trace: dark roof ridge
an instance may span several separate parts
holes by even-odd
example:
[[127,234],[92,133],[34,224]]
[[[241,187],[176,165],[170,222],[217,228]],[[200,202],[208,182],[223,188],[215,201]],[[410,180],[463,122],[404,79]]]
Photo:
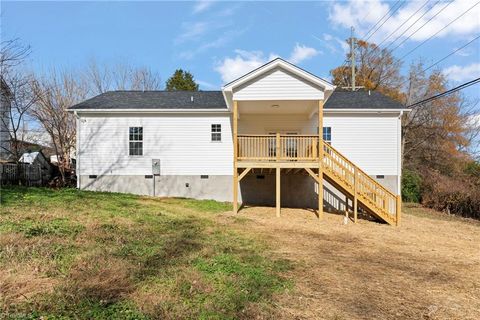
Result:
[[[179,109],[191,109],[228,110],[222,91],[142,91],[122,90],[120,91],[110,91],[91,98],[69,108],[72,109],[106,109],[110,110],[121,109],[143,109],[147,110],[164,109],[170,110]],[[404,105],[392,99],[378,91],[349,91],[335,90],[325,104],[325,109],[341,109],[345,110],[350,109],[389,109],[396,110],[405,109]]]
[[173,92],[171,93],[180,92],[187,92],[191,93],[204,92],[221,92],[221,90],[195,90],[176,90],[172,91],[168,90],[129,90],[122,89],[118,90],[109,90],[102,93],[115,92]]

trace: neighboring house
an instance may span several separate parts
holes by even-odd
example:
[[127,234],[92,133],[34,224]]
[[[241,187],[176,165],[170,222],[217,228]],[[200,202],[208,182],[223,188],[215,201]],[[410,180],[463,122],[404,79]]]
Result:
[[237,212],[237,200],[246,204],[276,205],[279,216],[281,206],[317,208],[320,218],[323,213],[323,208],[354,211],[355,220],[358,207],[392,225],[400,220],[401,140],[401,116],[406,110],[399,104],[377,92],[361,91],[339,91],[330,83],[281,59],[276,59],[225,85],[221,91],[179,92],[151,91],[118,91],[104,93],[70,108],[77,118],[77,178],[79,188],[160,196],[171,196],[234,202],[234,211]]
[[10,145],[10,132],[9,134],[10,126],[10,112],[11,104],[10,99],[11,93],[9,88],[4,80],[0,75],[0,162],[11,160]]

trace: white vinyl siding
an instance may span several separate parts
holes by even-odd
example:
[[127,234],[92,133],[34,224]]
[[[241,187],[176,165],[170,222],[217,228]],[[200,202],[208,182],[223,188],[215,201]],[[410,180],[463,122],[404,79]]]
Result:
[[323,99],[324,95],[321,88],[279,68],[277,68],[235,89],[233,93],[233,99],[238,101],[245,100],[314,100]]
[[[331,144],[348,158],[370,175],[399,175],[399,152],[398,143],[399,139],[398,122],[398,115],[393,114],[345,114],[325,114],[323,126],[331,128]],[[257,114],[253,115],[241,115],[239,122],[239,134],[265,134],[278,131],[282,133],[291,132],[297,132],[301,134],[318,134],[317,124],[318,120],[316,113],[310,120],[306,115],[294,114],[274,115]]]
[[[152,174],[152,159],[160,159],[161,175],[232,175],[233,161],[233,150],[230,121],[230,115],[162,115],[142,116],[138,115],[126,116],[88,116],[79,121],[80,131],[79,144],[80,148],[78,156],[80,175],[147,175]],[[129,127],[143,127],[143,155],[131,157],[128,150],[129,144]],[[222,128],[222,140],[211,144],[211,124],[220,124]]]
[[397,175],[399,171],[398,126],[398,115],[354,115],[326,115],[324,118],[324,127],[332,127],[332,146],[338,150],[367,173],[370,175]]
[[[80,175],[144,175],[151,174],[151,159],[161,159],[161,175],[232,175],[233,161],[233,154],[231,122],[229,115],[198,115],[102,116],[83,117],[79,122],[78,161]],[[332,145],[370,175],[396,175],[400,174],[399,125],[398,115],[392,114],[387,115],[379,114],[326,114],[324,118],[324,127],[331,127],[332,137]],[[283,132],[297,132],[301,134],[317,134],[317,115],[308,120],[307,115],[267,115],[259,114],[251,115],[243,114],[239,120],[239,134],[265,134],[279,130]],[[128,127],[143,127],[143,156],[128,157]],[[220,124],[222,129],[222,138],[221,142],[211,143],[211,124]]]

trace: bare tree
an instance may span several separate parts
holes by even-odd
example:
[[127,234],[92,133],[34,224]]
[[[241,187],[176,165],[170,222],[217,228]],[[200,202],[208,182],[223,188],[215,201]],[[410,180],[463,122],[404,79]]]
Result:
[[21,156],[24,151],[23,145],[25,132],[24,127],[26,122],[32,120],[28,113],[33,106],[38,98],[31,88],[31,77],[18,73],[12,74],[10,73],[2,79],[8,88],[8,95],[6,105],[2,107],[2,113],[0,117],[1,125],[8,133],[9,143],[2,144],[1,149],[11,155],[12,160],[18,163]]
[[14,161],[18,164],[20,157],[24,150],[23,146],[25,130],[23,130],[25,123],[31,120],[28,112],[37,100],[37,98],[30,85],[32,77],[23,71],[22,65],[30,52],[30,47],[24,45],[17,39],[15,39],[1,42],[0,59],[0,66],[1,74],[0,78],[2,90],[2,95],[0,113],[1,142],[0,147],[2,154],[6,154]]
[[18,38],[15,39],[7,40],[0,42],[0,64],[2,76],[15,66],[22,64],[29,55],[31,51],[30,46],[22,44]]
[[80,80],[72,73],[64,72],[59,72],[52,70],[47,77],[39,78],[35,79],[32,84],[33,90],[38,97],[38,101],[35,104],[30,113],[41,123],[45,130],[50,136],[58,161],[62,182],[66,183],[66,173],[72,169],[71,164],[71,155],[75,149],[76,133],[76,120],[74,115],[68,112],[69,107],[85,99],[87,94],[87,87],[84,81]]
[[90,84],[89,89],[90,93],[96,95],[112,90],[157,90],[161,88],[161,80],[159,74],[146,67],[134,67],[130,65],[122,63],[118,63],[113,65],[98,64],[93,58],[88,65],[84,74],[86,82]]
[[[457,92],[436,100],[414,106],[410,112],[403,118],[403,156],[406,162],[406,166],[410,168],[420,168],[427,165],[431,169],[447,174],[453,174],[460,171],[462,166],[470,157],[469,151],[478,134],[478,125],[473,125],[472,118],[475,114],[475,105],[466,100],[462,94]],[[411,66],[409,77],[409,82],[405,96],[406,106],[447,90],[448,85],[447,80],[440,70],[434,71],[427,76],[423,71],[423,64],[419,63]]]

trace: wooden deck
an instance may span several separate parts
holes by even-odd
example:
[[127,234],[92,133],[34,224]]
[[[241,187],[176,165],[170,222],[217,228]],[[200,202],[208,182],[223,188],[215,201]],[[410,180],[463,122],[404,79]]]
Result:
[[[280,188],[281,170],[287,168],[304,170],[318,183],[318,215],[321,220],[323,216],[323,180],[327,180],[351,198],[354,204],[353,219],[357,221],[358,206],[376,217],[390,224],[399,225],[401,216],[401,197],[394,194],[368,175],[329,144],[324,141],[320,135],[283,135],[279,133],[274,135],[238,134],[238,103],[234,101],[233,129],[234,141],[234,183],[233,187],[234,193],[233,209],[236,214],[238,210],[238,183],[253,169],[274,169],[276,174],[276,215],[280,217]],[[319,101],[319,128],[323,128],[323,101]]]
[[[390,224],[398,224],[400,220],[400,210],[399,197],[391,192],[364,172],[329,144],[322,141],[319,149],[318,137],[309,135],[278,135],[238,135],[238,145],[236,167],[242,170],[238,178],[239,182],[251,169],[262,169],[277,170],[277,178],[281,169],[304,169],[317,183],[321,181],[320,176],[351,197],[354,204],[354,221],[357,217],[358,205],[376,217]],[[319,154],[323,154],[320,162]]]

